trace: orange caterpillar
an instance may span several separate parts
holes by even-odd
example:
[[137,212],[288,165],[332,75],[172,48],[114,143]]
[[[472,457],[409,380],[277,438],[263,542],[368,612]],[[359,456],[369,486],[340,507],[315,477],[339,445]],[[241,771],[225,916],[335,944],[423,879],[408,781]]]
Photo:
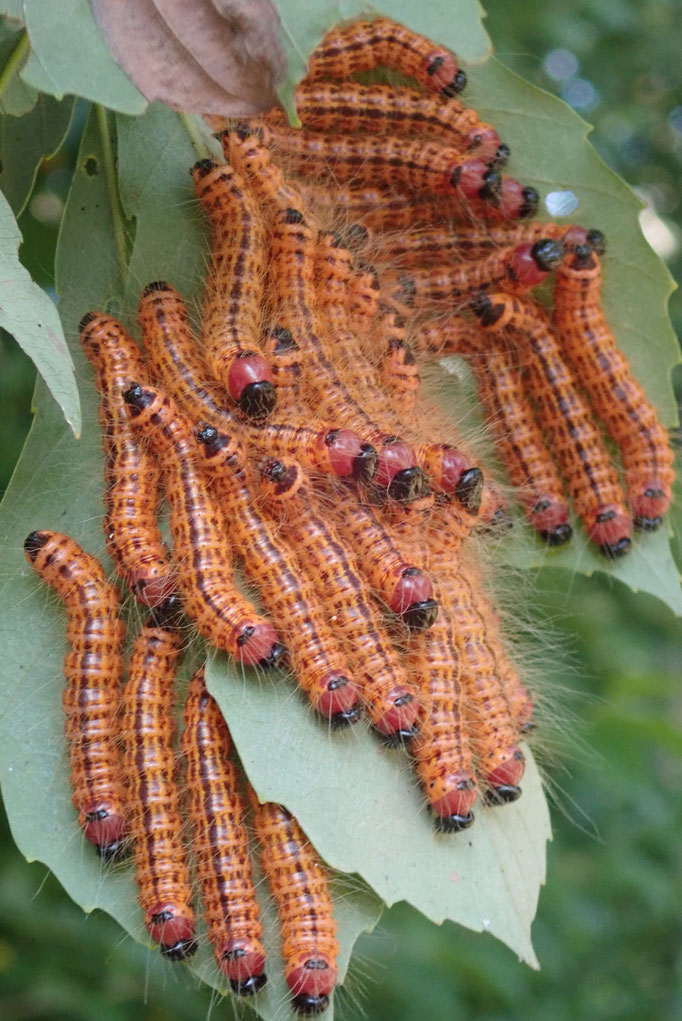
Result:
[[99,412],[105,456],[105,505],[104,528],[107,548],[116,569],[139,601],[150,606],[163,602],[172,592],[174,585],[171,567],[156,519],[159,477],[158,467],[148,452],[140,447],[128,417],[122,397],[123,390],[131,378],[146,380],[147,371],[136,344],[117,321],[106,315],[87,313],[80,322],[81,340],[85,353],[95,368],[97,385],[101,396]]
[[418,631],[431,627],[438,613],[438,605],[433,596],[433,587],[430,577],[419,568],[407,560],[393,542],[388,532],[369,507],[345,496],[331,503],[332,514],[348,547],[355,550],[362,573],[373,589],[385,602],[392,612],[400,616],[410,629]]
[[279,536],[273,524],[262,516],[254,505],[248,478],[244,451],[238,440],[207,426],[196,434],[203,454],[202,465],[213,482],[216,495],[229,523],[230,537],[243,561],[246,575],[259,591],[264,606],[281,632],[287,635],[288,657],[297,681],[306,693],[315,709],[336,729],[358,719],[358,691],[312,584],[302,569],[294,551]]
[[[418,135],[440,140],[462,152],[474,153],[477,158],[494,161],[499,168],[509,158],[509,148],[502,145],[498,134],[490,125],[482,123],[473,107],[464,107],[457,99],[432,96],[407,88],[397,89],[385,84],[362,85],[352,81],[337,83],[303,81],[296,89],[295,98],[297,112],[307,130],[343,134],[373,134]],[[285,123],[283,111],[273,110],[266,115],[265,122],[280,125]]]
[[[184,302],[178,292],[169,283],[157,281],[147,285],[142,293],[137,311],[149,365],[155,379],[194,420],[201,421],[209,419],[224,428],[230,428],[235,419],[227,408],[228,396],[222,386],[215,380],[198,348],[189,323]],[[133,371],[127,375],[128,386],[131,379],[141,379]]]
[[320,178],[331,172],[337,180],[369,183],[393,191],[432,195],[453,195],[461,201],[478,200],[497,204],[503,177],[481,158],[469,158],[453,147],[447,147],[423,138],[411,139],[395,135],[357,135],[327,134],[260,123],[253,125],[265,145],[276,150],[293,173]]
[[313,51],[308,63],[307,77],[311,82],[323,78],[347,78],[357,72],[371,70],[377,67],[391,68],[417,80],[420,84],[444,96],[456,95],[464,89],[467,80],[465,72],[459,68],[455,54],[386,17],[380,17],[372,20],[360,20],[332,28]]
[[200,633],[218,648],[228,652],[245,665],[267,667],[276,666],[284,651],[271,624],[257,613],[252,605],[235,586],[224,517],[199,469],[196,446],[189,426],[168,396],[156,388],[134,385],[124,395],[133,423],[146,434],[163,465],[170,508],[170,528],[173,538],[178,587],[186,610]]
[[242,996],[254,995],[266,982],[264,949],[261,941],[262,927],[249,854],[248,837],[244,822],[245,808],[239,789],[239,776],[235,765],[230,761],[231,737],[219,708],[204,686],[204,664],[192,676],[184,708],[184,728],[182,736],[182,752],[185,763],[185,782],[188,813],[192,828],[192,846],[208,930],[218,968],[227,977],[234,992]]
[[436,535],[429,545],[429,568],[438,575],[441,585],[441,599],[444,615],[452,620],[461,669],[460,682],[466,694],[468,703],[467,722],[477,763],[477,771],[485,783],[487,800],[494,804],[516,800],[521,794],[519,784],[525,769],[523,754],[517,745],[519,730],[508,696],[505,681],[509,675],[499,647],[490,629],[486,613],[486,602],[480,589],[480,582],[465,559],[443,549]]
[[526,243],[510,248],[502,248],[481,259],[460,265],[451,263],[413,270],[408,273],[393,271],[384,274],[382,278],[382,295],[388,299],[398,301],[413,309],[420,310],[438,305],[451,312],[449,305],[456,298],[490,288],[506,288],[511,291],[527,290],[541,284],[561,262],[565,250],[561,243],[544,237],[534,244]]
[[248,431],[249,438],[255,446],[264,450],[270,457],[283,458],[292,457],[299,461],[310,471],[342,478],[352,478],[362,481],[370,481],[375,477],[377,465],[377,452],[370,443],[363,443],[354,431],[346,429],[331,428],[308,419],[308,424],[269,422]]
[[23,544],[27,558],[44,583],[55,589],[63,603],[67,618],[66,636],[69,648],[64,661],[65,687],[62,698],[71,771],[70,779],[73,801],[83,833],[106,862],[122,856],[125,850],[126,827],[124,794],[119,777],[119,752],[114,733],[114,726],[122,668],[121,649],[125,629],[119,618],[119,598],[116,589],[107,583],[101,565],[72,539],[61,533],[43,530],[30,533]]
[[524,360],[530,393],[537,407],[538,419],[545,435],[546,444],[555,457],[577,512],[584,521],[589,535],[608,558],[620,557],[630,550],[631,518],[626,508],[616,474],[588,405],[578,391],[576,382],[561,355],[560,344],[543,314],[536,306],[505,294],[497,293],[483,296],[475,309],[483,327],[498,333],[509,332],[527,354]]
[[601,284],[601,263],[590,245],[576,246],[571,255],[557,272],[554,294],[554,321],[562,342],[562,348],[582,387],[589,395],[595,410],[621,452],[630,504],[636,527],[649,531],[657,530],[671,502],[674,477],[674,456],[666,430],[659,421],[657,411],[647,398],[641,385],[633,376],[626,358],[620,351],[603,314],[600,298]]
[[314,1015],[324,1012],[336,984],[338,947],[333,907],[324,866],[296,820],[283,806],[272,803],[260,804],[254,791],[249,787],[249,797],[254,813],[254,830],[260,846],[260,863],[278,911],[281,932],[285,979],[292,994],[292,1008],[297,1014]]
[[[402,337],[395,335],[399,331],[394,331],[388,340],[387,346],[381,362],[381,374],[383,382],[391,397],[394,409],[402,418],[413,411],[420,382],[419,368],[411,348]],[[396,314],[391,314],[394,319]]]
[[412,195],[389,194],[371,185],[338,187],[331,194],[328,188],[306,182],[302,190],[315,207],[335,215],[343,212],[345,218],[360,222],[367,229],[378,232],[407,231],[418,225],[437,225],[471,219],[472,214],[490,224],[531,218],[537,210],[540,194],[531,186],[524,186],[511,177],[502,177],[497,169],[490,169],[487,174],[491,197],[483,201],[458,202],[453,191],[448,196],[424,197],[416,198]]
[[304,374],[300,348],[289,330],[275,325],[266,329],[263,338],[263,349],[270,365],[278,398],[278,404],[290,407],[296,405],[300,399]]
[[250,124],[239,121],[233,128],[220,134],[225,157],[241,175],[248,179],[251,190],[263,207],[266,215],[291,207],[302,207],[301,190],[286,180],[281,169],[272,158],[272,154]]
[[[417,772],[434,815],[436,828],[443,832],[457,832],[471,825],[474,820],[472,809],[478,793],[473,767],[473,757],[464,710],[464,695],[460,681],[461,665],[455,636],[456,626],[448,609],[441,609],[435,623],[427,632],[411,637],[406,662],[411,675],[419,685],[424,706],[418,735],[412,743],[410,749],[416,764]],[[437,586],[436,591],[442,608],[443,597]]]
[[270,273],[281,297],[279,320],[289,328],[307,357],[309,366],[309,383],[324,414],[355,431],[365,441],[377,448],[378,460],[375,475],[376,485],[395,499],[410,499],[418,492],[422,482],[422,474],[415,461],[411,447],[396,436],[386,434],[359,400],[331,358],[323,339],[313,283],[316,248],[312,232],[300,210],[289,208],[277,214],[272,231]]
[[409,229],[402,232],[388,235],[382,240],[392,264],[398,263],[402,267],[419,267],[436,263],[445,263],[454,259],[480,259],[499,248],[508,248],[524,244],[532,245],[543,240],[561,241],[567,246],[578,243],[585,243],[589,237],[603,251],[604,239],[600,231],[549,222],[523,221],[496,227],[488,226],[484,230],[479,227],[437,224]]
[[124,747],[122,764],[127,796],[126,804],[135,860],[139,902],[145,914],[145,924],[152,939],[159,944],[163,956],[174,961],[184,960],[197,951],[191,879],[182,837],[182,823],[174,746],[175,724],[173,716],[174,686],[178,659],[181,652],[181,638],[174,624],[179,607],[173,598],[142,627],[134,643],[127,682],[123,690],[119,737]]
[[462,344],[459,350],[471,357],[471,365],[478,384],[478,393],[488,424],[494,433],[497,450],[505,465],[530,524],[548,545],[554,546],[566,544],[572,538],[572,528],[568,522],[569,512],[564,496],[560,477],[549,453],[522,384],[522,380],[512,358],[502,342],[486,344],[483,349]]
[[202,321],[202,336],[207,360],[215,377],[222,381],[231,397],[248,416],[263,418],[274,408],[277,399],[271,370],[258,349],[265,268],[265,226],[256,199],[230,165],[217,166],[210,160],[203,160],[194,165],[192,172],[197,197],[210,217],[214,233],[212,253],[213,267],[207,283]]
[[362,578],[353,552],[346,547],[331,523],[323,516],[303,471],[297,463],[271,460],[262,469],[263,491],[273,511],[279,509],[282,516],[282,525],[298,551],[301,563],[313,583],[346,653],[354,672],[373,725],[391,741],[409,740],[416,732],[417,703],[414,690],[408,682],[398,656],[383,625],[378,621],[370,590]]

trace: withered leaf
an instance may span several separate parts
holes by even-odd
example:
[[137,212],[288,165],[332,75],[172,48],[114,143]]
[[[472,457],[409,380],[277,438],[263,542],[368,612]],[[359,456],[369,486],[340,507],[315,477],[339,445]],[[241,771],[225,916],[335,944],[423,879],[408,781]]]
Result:
[[91,0],[93,11],[103,35],[116,60],[148,100],[160,100],[179,111],[247,117],[277,103],[276,88],[285,75],[286,60],[279,38],[279,18],[271,0],[133,0]]

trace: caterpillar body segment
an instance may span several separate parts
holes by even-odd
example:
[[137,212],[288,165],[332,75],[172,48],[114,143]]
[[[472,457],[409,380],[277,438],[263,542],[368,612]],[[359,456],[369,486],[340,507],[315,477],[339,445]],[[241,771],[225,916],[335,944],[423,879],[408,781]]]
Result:
[[497,343],[487,344],[484,351],[474,352],[470,362],[478,385],[479,397],[495,439],[497,450],[502,459],[531,526],[549,546],[558,546],[569,542],[572,536],[568,506],[564,497],[560,476],[547,448],[530,403],[525,395],[522,379],[509,352],[499,339]]
[[456,55],[388,18],[380,17],[373,20],[363,20],[335,27],[328,32],[309,58],[307,80],[312,81],[329,78],[345,79],[357,72],[371,70],[376,67],[392,68],[413,79],[430,90],[448,97],[460,93],[466,85],[466,74],[458,65]]
[[[212,375],[194,337],[188,319],[184,301],[176,290],[167,282],[157,281],[147,285],[142,293],[138,308],[138,316],[150,369],[155,379],[194,421],[210,420],[225,429],[232,427],[235,420],[228,408],[229,395]],[[127,380],[140,379],[134,372],[129,372]]]
[[215,377],[222,382],[230,396],[247,416],[259,419],[267,416],[277,403],[272,373],[259,348],[261,317],[266,262],[265,225],[256,200],[239,174],[229,165],[217,165],[208,159],[196,164],[192,171],[197,197],[208,214],[213,228],[212,269],[207,282],[202,320],[202,335],[206,359]]
[[162,620],[160,627],[153,616],[141,629],[134,643],[127,680],[123,691],[119,735],[123,748],[123,772],[126,790],[130,832],[134,853],[138,898],[145,915],[145,924],[152,939],[159,944],[162,955],[173,961],[185,960],[196,952],[193,893],[186,851],[183,841],[176,753],[174,747],[175,725],[173,714],[175,677],[181,648],[181,634]]
[[332,428],[308,419],[306,424],[294,424],[290,422],[268,422],[248,430],[248,436],[255,446],[267,452],[268,456],[282,459],[293,458],[303,464],[308,471],[341,478],[352,478],[362,481],[370,481],[375,477],[378,457],[372,444],[364,443],[353,430]]
[[608,558],[620,557],[630,550],[632,523],[616,474],[588,405],[579,392],[576,382],[561,354],[559,340],[544,315],[536,310],[536,306],[505,294],[497,293],[482,298],[476,310],[484,328],[497,333],[509,331],[523,353],[530,393],[537,407],[538,421],[542,428],[547,446],[552,450],[576,511],[584,521],[590,537]]
[[627,360],[618,347],[601,308],[601,264],[598,256],[588,244],[576,247],[557,272],[554,294],[554,322],[561,338],[562,348],[582,387],[589,395],[593,407],[621,452],[629,501],[636,527],[649,531],[657,529],[671,503],[674,478],[674,456],[666,430],[659,421],[657,411],[647,398],[641,385],[633,376]]
[[312,1015],[321,1013],[327,1006],[338,977],[336,927],[325,868],[294,817],[289,814],[283,806],[272,803],[259,804],[255,793],[249,789],[255,835],[260,846],[260,863],[278,912],[281,932],[285,979],[292,995],[292,1008],[297,1014]]
[[441,320],[430,320],[417,326],[412,338],[414,350],[424,360],[438,358],[453,354],[475,354],[482,353],[489,342],[476,321],[453,315]]
[[119,574],[139,601],[150,606],[161,603],[172,593],[174,585],[172,570],[156,519],[159,496],[159,470],[153,457],[140,444],[128,417],[122,394],[131,378],[146,380],[148,373],[137,345],[117,321],[107,315],[87,313],[80,322],[81,340],[85,354],[93,365],[100,397],[99,415],[105,458],[105,506],[104,529],[107,549]]
[[313,583],[346,653],[373,725],[390,740],[408,740],[415,734],[418,704],[413,687],[408,683],[399,658],[383,625],[377,618],[370,589],[364,580],[353,552],[346,547],[332,524],[323,515],[301,466],[296,463],[271,460],[264,465],[261,476],[263,493],[274,514],[279,512],[282,527],[297,549],[301,563]]
[[278,402],[288,408],[299,404],[304,378],[304,369],[300,347],[287,328],[276,325],[265,330],[263,341],[263,349],[272,371],[274,385],[277,391]]
[[402,417],[407,417],[414,411],[417,393],[421,383],[418,364],[410,347],[405,340],[393,334],[388,341],[381,363],[381,374],[382,380],[391,398],[394,410]]
[[270,622],[257,613],[252,604],[238,590],[234,581],[231,553],[223,514],[201,473],[191,429],[170,398],[160,389],[138,385],[125,392],[125,399],[130,408],[131,421],[148,437],[163,466],[170,509],[170,524],[177,575],[177,584],[186,610],[200,633],[218,648],[228,652],[244,665],[268,667],[277,665],[284,651]]
[[354,332],[362,345],[370,335],[380,310],[380,284],[378,275],[374,267],[361,265],[356,262],[349,285],[350,293],[350,302],[348,312],[350,329]]
[[[463,153],[468,153],[485,160],[496,160],[498,167],[508,154],[506,149],[499,155],[501,141],[495,129],[481,122],[474,108],[464,106],[454,97],[444,98],[405,88],[397,89],[385,84],[361,85],[354,81],[338,82],[302,81],[296,89],[295,98],[297,112],[306,129],[313,131],[340,134],[393,134],[399,136],[419,135],[439,140]],[[276,110],[266,116],[266,121],[278,125],[285,124],[283,112]]]
[[64,662],[65,687],[62,695],[69,760],[72,798],[83,834],[95,847],[103,860],[111,861],[125,855],[127,827],[124,794],[120,773],[120,755],[114,732],[122,668],[121,651],[125,629],[119,618],[119,597],[115,588],[107,583],[102,567],[94,557],[85,553],[77,543],[62,533],[42,530],[30,533],[24,543],[27,559],[44,583],[53,588],[61,600],[67,617],[66,634],[68,649]]
[[419,631],[431,627],[438,613],[438,605],[433,596],[433,584],[428,574],[404,557],[370,507],[350,498],[341,498],[333,503],[334,518],[347,545],[355,550],[362,573],[376,594],[381,597],[394,614],[399,615],[411,630]]
[[[474,820],[472,809],[478,794],[467,721],[465,717],[465,699],[460,680],[460,657],[455,638],[455,625],[446,607],[428,631],[411,637],[407,651],[406,664],[411,676],[418,680],[423,702],[419,733],[410,746],[420,780],[433,813],[436,828],[444,832],[457,832],[471,825]],[[444,596],[436,585],[440,604]]]
[[259,591],[264,606],[281,633],[287,635],[288,658],[299,685],[303,688],[315,709],[337,729],[358,720],[358,690],[313,586],[304,572],[294,551],[281,537],[271,521],[262,516],[254,504],[243,449],[235,438],[221,433],[209,426],[196,433],[203,455],[202,466],[212,478],[216,494],[229,524],[231,538],[243,562],[246,574]]
[[431,309],[435,305],[442,307],[457,298],[491,288],[504,289],[510,293],[522,292],[540,284],[546,279],[550,271],[560,264],[564,253],[562,244],[546,237],[533,244],[527,243],[510,248],[502,248],[479,260],[463,263],[451,263],[403,272],[385,273],[382,280],[382,295],[388,300],[398,301],[415,310]]
[[220,709],[205,689],[203,664],[192,676],[184,709],[184,725],[182,741],[187,809],[192,829],[192,844],[204,913],[218,968],[228,979],[234,992],[242,996],[254,995],[265,983],[265,951],[261,941],[263,927],[257,902],[245,823],[245,808],[240,790],[237,768],[230,759],[231,739]]
[[263,133],[258,123],[240,122],[232,130],[223,132],[221,138],[225,158],[248,182],[250,189],[263,206],[266,217],[270,219],[274,213],[290,207],[301,209],[303,205],[303,198],[299,187],[286,180],[281,168],[274,159],[270,150],[263,140]]

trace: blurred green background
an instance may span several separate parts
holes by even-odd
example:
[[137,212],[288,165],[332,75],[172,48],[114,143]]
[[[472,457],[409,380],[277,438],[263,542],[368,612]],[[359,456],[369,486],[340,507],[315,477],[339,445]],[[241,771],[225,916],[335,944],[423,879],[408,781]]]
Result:
[[[400,905],[385,914],[377,934],[363,938],[339,1015],[389,1021],[430,1021],[448,1017],[535,1020],[682,1018],[682,625],[660,604],[602,580],[551,573],[538,576],[537,609],[569,643],[572,670],[553,669],[550,679],[575,691],[568,708],[579,723],[559,776],[559,806],[554,812],[555,838],[549,849],[549,879],[532,933],[543,971],[534,974],[494,940],[448,925],[440,930]],[[607,161],[637,188],[648,205],[643,226],[678,280],[682,269],[682,11],[678,0],[600,0],[596,3],[487,0],[488,24],[499,57],[530,80],[561,95],[596,127],[592,140]],[[228,1004],[214,1004],[209,994],[122,935],[115,923],[101,915],[87,917],[69,901],[41,864],[28,865],[15,850],[3,817],[0,857],[0,1018],[4,1021],[27,1019],[170,1021],[232,1015]],[[67,192],[72,154],[68,146],[43,169],[35,194],[20,223],[24,239],[22,257],[36,279],[49,289],[60,204]],[[30,422],[31,365],[5,334],[0,339],[0,398],[4,412],[0,488],[6,485]],[[682,303],[676,294],[671,309],[676,327],[682,329]]]

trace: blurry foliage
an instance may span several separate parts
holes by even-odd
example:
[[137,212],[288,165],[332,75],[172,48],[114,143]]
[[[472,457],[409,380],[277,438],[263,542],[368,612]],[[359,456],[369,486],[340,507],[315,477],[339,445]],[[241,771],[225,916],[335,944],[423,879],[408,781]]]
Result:
[[[532,932],[543,971],[533,974],[496,941],[449,925],[440,930],[401,905],[386,913],[379,933],[361,941],[342,1016],[361,1016],[354,999],[371,1021],[434,1021],[452,1017],[534,1021],[669,1019],[682,1016],[682,851],[682,689],[679,682],[682,626],[657,600],[633,594],[604,578],[573,578],[550,572],[538,575],[537,609],[569,641],[574,668],[550,679],[574,692],[568,707],[574,720],[561,751],[566,771],[559,772],[554,844],[549,847],[549,879]],[[566,4],[551,0],[487,0],[488,24],[500,58],[529,79],[559,94],[566,85],[550,79],[542,68],[546,54],[558,48],[572,52],[580,63],[576,75],[593,84],[599,102],[583,115],[597,127],[591,139],[607,161],[631,183],[652,195],[659,216],[682,222],[682,71],[678,0],[611,0]],[[0,850],[0,1016],[6,1021],[34,1018],[73,1021],[170,1021],[203,1018],[211,1006],[210,992],[197,989],[126,937],[112,920],[101,915],[85,917],[41,866],[25,864],[12,844],[3,817]],[[4,488],[28,425],[33,369],[5,334],[0,339],[0,395],[4,416],[0,488]],[[49,289],[56,229],[32,216],[33,202],[21,218],[23,260],[35,278]],[[68,145],[41,173],[36,193],[66,194],[71,152]],[[680,250],[668,263],[679,280],[682,269]],[[673,318],[682,326],[682,300],[673,297]],[[229,1008],[223,1003],[215,1016],[229,1018]]]

